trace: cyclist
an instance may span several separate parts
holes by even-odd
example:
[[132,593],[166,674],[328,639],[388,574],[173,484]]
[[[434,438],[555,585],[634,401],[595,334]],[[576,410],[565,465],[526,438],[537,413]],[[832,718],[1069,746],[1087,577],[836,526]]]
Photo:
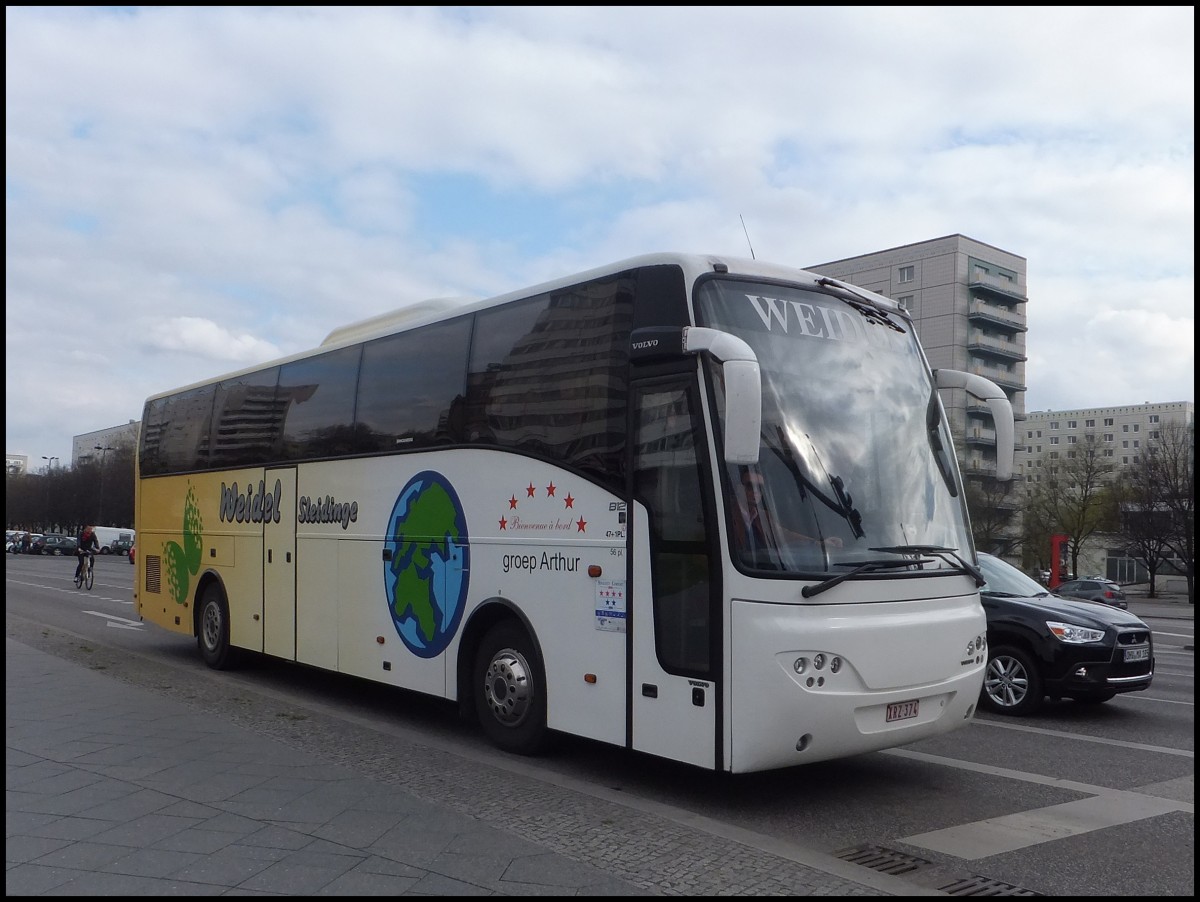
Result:
[[76,580],[84,574],[84,567],[90,563],[90,558],[100,550],[100,544],[92,525],[86,525],[78,537],[78,545],[76,551],[78,559],[77,568],[75,574]]

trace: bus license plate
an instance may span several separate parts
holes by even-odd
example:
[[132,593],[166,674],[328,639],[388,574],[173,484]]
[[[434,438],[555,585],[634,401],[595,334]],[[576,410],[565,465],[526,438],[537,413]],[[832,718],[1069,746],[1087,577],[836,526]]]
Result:
[[886,722],[892,722],[917,717],[919,705],[919,700],[911,700],[887,705],[886,710]]
[[1149,647],[1139,647],[1137,648],[1128,648],[1124,650],[1124,661],[1128,663],[1148,660],[1149,654]]

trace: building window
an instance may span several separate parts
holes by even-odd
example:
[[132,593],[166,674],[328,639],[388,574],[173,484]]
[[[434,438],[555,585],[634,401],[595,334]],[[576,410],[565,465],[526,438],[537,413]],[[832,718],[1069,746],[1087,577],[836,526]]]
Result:
[[913,297],[912,295],[907,295],[897,298],[898,305],[903,309],[910,312],[912,308]]
[[914,281],[914,267],[910,265],[911,266],[901,266],[899,269],[899,283],[909,283]]
[[1056,435],[1049,438],[1049,443],[1052,445],[1056,445],[1059,443],[1059,439]]
[[1076,456],[1076,451],[1074,450],[1069,450],[1067,454],[1068,459],[1074,459]]
[[1113,418],[1104,418],[1104,426],[1109,427],[1113,426],[1114,422]]
[[1122,463],[1123,465],[1127,465],[1129,463],[1129,459],[1127,456],[1122,458]]
[[1068,444],[1072,444],[1072,445],[1077,443],[1077,437],[1073,435],[1067,437]]
[[1049,454],[1050,459],[1055,460],[1059,458],[1059,452],[1055,451],[1051,451]]
[[1157,439],[1161,436],[1158,430],[1156,430],[1151,433],[1151,438],[1153,439]]
[[1042,438],[1042,431],[1040,430],[1037,431],[1037,436],[1038,438]]
[[1159,415],[1155,414],[1151,414],[1149,417],[1149,423],[1159,423]]
[[1114,433],[1104,433],[1104,442],[1114,442]]
[[1115,453],[1113,449],[1104,449],[1103,454],[1104,457],[1113,457]]
[[1134,424],[1133,427],[1133,432],[1137,433],[1138,432],[1140,431],[1140,424]]
[[1128,440],[1124,440],[1122,443],[1122,447],[1126,449],[1130,446]]
[[1068,422],[1068,429],[1077,429],[1077,421],[1072,420]]
[[1140,448],[1140,440],[1134,440],[1133,445],[1134,449]]
[[1130,432],[1129,431],[1129,424],[1123,424],[1122,431],[1126,433]]
[[1095,419],[1089,419],[1085,421],[1085,428],[1095,428]]
[[1059,430],[1059,421],[1051,421],[1048,427],[1052,430]]

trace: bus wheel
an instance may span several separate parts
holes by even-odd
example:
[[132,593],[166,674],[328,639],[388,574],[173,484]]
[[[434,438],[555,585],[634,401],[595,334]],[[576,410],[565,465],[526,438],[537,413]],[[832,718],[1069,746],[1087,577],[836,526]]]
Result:
[[526,755],[536,754],[544,747],[546,736],[546,703],[544,678],[531,642],[525,631],[514,623],[506,622],[495,625],[487,634],[478,648],[475,661],[473,693],[477,715],[483,731],[496,746],[506,751]]
[[231,666],[233,657],[229,639],[229,630],[228,609],[222,592],[216,583],[210,583],[201,594],[197,641],[204,662],[212,669],[221,670]]

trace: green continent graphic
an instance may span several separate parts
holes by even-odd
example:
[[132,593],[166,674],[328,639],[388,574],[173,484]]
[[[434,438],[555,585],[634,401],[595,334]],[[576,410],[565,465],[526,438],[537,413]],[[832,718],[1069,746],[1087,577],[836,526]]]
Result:
[[185,556],[187,569],[194,576],[199,570],[201,561],[203,523],[196,499],[194,486],[189,486],[185,502],[183,528],[183,551]]
[[439,615],[435,607],[433,578],[434,574],[433,563],[435,556],[440,560],[448,559],[447,538],[460,539],[457,528],[454,503],[441,485],[434,483],[421,491],[411,500],[407,512],[396,521],[394,539],[397,550],[392,562],[392,570],[396,577],[392,606],[395,616],[403,620],[411,611],[425,640],[431,642],[437,633]]
[[169,590],[175,601],[180,604],[184,603],[187,596],[189,580],[188,568],[184,550],[178,543],[169,540],[164,547],[164,567]]

